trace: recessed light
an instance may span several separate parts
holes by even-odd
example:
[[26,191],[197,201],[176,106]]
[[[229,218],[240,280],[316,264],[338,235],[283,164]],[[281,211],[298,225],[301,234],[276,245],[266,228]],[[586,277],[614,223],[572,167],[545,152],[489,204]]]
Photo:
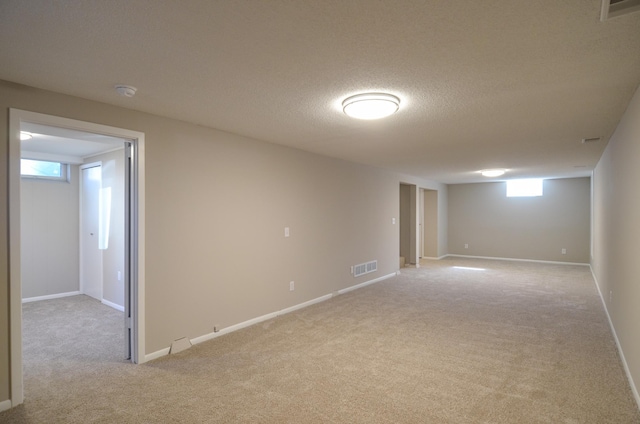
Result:
[[20,134],[20,140],[23,141],[28,140],[33,138],[33,135],[30,133],[23,131],[21,131]]
[[344,100],[342,104],[344,113],[353,118],[367,120],[371,120],[383,118],[391,115],[399,109],[400,99],[390,94],[382,93],[365,93],[352,96]]
[[489,170],[484,170],[480,171],[483,176],[486,177],[497,177],[501,176],[505,174],[506,170],[502,169],[487,169]]

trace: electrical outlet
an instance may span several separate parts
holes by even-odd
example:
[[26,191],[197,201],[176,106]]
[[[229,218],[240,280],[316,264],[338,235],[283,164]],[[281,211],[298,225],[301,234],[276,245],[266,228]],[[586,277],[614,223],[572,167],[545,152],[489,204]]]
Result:
[[284,230],[284,235],[285,237],[289,237],[290,235],[290,231],[289,227],[285,227]]
[[469,248],[469,244],[467,242],[464,246],[465,249],[468,249]]
[[351,274],[355,273],[354,272],[354,268],[355,267],[351,266],[350,269]]
[[122,280],[121,271],[117,271],[117,280],[120,281]]
[[289,286],[290,291],[294,291],[295,287],[295,285],[294,281],[290,281]]
[[567,252],[566,248],[562,248],[561,252],[563,255],[567,253]]
[[395,225],[396,223],[396,219],[394,218],[392,218],[392,224]]

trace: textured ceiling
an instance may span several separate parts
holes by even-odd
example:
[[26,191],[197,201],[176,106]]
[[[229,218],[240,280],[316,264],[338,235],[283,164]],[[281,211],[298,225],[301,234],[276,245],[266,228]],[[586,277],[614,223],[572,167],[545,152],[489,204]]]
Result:
[[[589,175],[640,82],[640,12],[600,22],[600,0],[522,1],[299,0],[169,1],[142,0],[100,1],[3,0],[0,4],[0,79],[24,84],[178,119],[342,159],[378,166],[445,183],[479,181],[477,170],[497,167],[510,169],[506,177],[552,177]],[[368,91],[386,91],[402,98],[400,112],[382,121],[356,121],[345,116],[338,107],[345,96]],[[130,99],[117,96],[112,87],[120,82],[138,87],[137,95]],[[602,136],[603,142],[583,145],[581,138]]]

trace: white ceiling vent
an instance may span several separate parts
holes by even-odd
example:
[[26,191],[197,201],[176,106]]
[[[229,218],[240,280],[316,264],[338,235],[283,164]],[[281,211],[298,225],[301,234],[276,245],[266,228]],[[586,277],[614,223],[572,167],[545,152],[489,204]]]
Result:
[[640,0],[602,0],[601,16],[600,20],[602,21],[623,15],[635,12],[640,11]]

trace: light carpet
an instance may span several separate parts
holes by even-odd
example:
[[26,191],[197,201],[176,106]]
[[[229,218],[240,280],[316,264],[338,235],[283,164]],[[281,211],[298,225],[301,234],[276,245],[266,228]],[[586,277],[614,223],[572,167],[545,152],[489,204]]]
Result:
[[402,275],[192,347],[187,351],[137,366],[122,360],[122,314],[83,296],[25,304],[25,404],[0,414],[2,423],[535,423],[640,423],[640,415],[618,356],[608,322],[588,267],[453,258],[437,261],[424,261],[420,269],[402,269]]

